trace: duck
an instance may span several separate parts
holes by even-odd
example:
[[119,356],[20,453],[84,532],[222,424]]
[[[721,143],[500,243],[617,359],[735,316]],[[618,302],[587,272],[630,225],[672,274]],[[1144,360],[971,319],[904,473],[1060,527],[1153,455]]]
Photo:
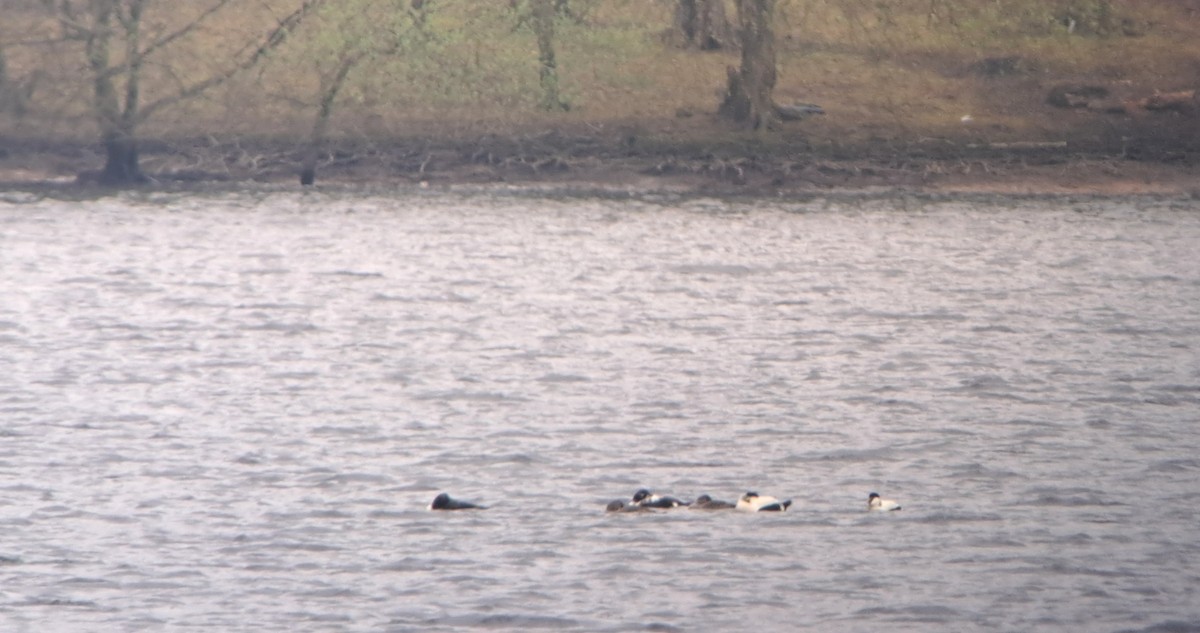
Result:
[[486,509],[486,506],[478,505],[470,502],[453,499],[449,494],[443,492],[436,496],[429,506],[429,510],[457,510],[480,509]]
[[744,493],[735,506],[739,510],[755,512],[768,511],[776,511],[780,512],[785,511],[791,506],[793,500],[781,500],[775,497],[760,495],[753,491]]
[[646,489],[640,489],[632,496],[632,503],[639,506],[654,508],[673,508],[690,505],[688,503],[673,497],[657,495]]
[[705,510],[714,510],[735,508],[735,504],[725,501],[712,499],[708,494],[702,494],[690,505],[690,509]]
[[634,504],[627,504],[620,500],[613,500],[606,507],[606,513],[649,512],[653,512],[653,508]]
[[882,498],[877,492],[871,492],[868,496],[868,511],[897,511],[902,509],[900,504],[894,500]]

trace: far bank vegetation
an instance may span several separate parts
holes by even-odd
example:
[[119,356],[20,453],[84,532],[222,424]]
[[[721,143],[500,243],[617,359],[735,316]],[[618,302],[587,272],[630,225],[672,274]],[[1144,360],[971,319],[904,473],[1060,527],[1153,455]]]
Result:
[[[102,179],[138,179],[138,143],[272,143],[305,147],[305,170],[329,160],[331,144],[393,142],[434,137],[525,136],[552,131],[668,143],[720,142],[746,135],[834,151],[878,143],[1054,143],[1081,138],[1103,140],[1126,121],[1194,130],[1200,83],[1200,0],[790,0],[146,0],[6,0],[0,27],[0,143],[96,143],[107,155]],[[780,121],[774,106],[820,104],[825,116]],[[739,102],[729,93],[738,81],[757,83]]]

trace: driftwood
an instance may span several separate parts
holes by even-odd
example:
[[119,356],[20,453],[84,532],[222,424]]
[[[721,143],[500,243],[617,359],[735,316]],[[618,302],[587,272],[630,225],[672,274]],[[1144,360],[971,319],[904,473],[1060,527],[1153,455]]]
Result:
[[1106,86],[1091,84],[1059,84],[1051,88],[1045,101],[1052,106],[1063,108],[1081,109],[1090,108],[1097,102],[1109,98],[1110,92]]
[[1163,93],[1158,92],[1137,102],[1142,108],[1152,111],[1192,112],[1197,110],[1200,105],[1196,89],[1183,91]]
[[994,142],[982,144],[967,144],[966,147],[971,148],[982,148],[1008,150],[1035,149],[1060,149],[1068,147],[1067,141],[1014,141],[1012,142]]
[[1200,111],[1200,98],[1195,90],[1187,90],[1167,92],[1156,91],[1148,96],[1115,95],[1108,87],[1097,84],[1060,84],[1051,88],[1046,99],[1047,103],[1056,107],[1089,110],[1114,114],[1138,114],[1144,112],[1159,112],[1192,113]]
[[800,121],[815,115],[824,115],[825,111],[819,105],[797,102],[785,105],[775,104],[775,110],[778,118],[783,121]]

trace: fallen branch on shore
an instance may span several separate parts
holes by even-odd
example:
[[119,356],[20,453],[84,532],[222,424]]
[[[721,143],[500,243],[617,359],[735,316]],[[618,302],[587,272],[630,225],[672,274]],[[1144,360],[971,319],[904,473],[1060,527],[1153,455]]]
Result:
[[1009,149],[1007,150],[1067,148],[1068,144],[1066,141],[1016,141],[1014,142],[993,142],[978,144],[967,144],[966,147],[974,149],[982,148],[991,149]]

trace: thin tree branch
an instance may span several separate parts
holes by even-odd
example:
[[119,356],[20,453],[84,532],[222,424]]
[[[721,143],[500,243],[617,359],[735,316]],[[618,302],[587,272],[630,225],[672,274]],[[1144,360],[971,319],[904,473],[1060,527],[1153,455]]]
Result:
[[141,29],[142,13],[147,0],[132,0],[129,6],[129,12],[127,16],[118,12],[119,19],[125,31],[127,64],[129,71],[126,81],[126,93],[124,107],[122,114],[122,127],[127,130],[132,130],[137,120],[140,92],[141,69],[144,58],[138,54],[141,44]]
[[324,4],[328,0],[305,0],[302,6],[286,17],[267,36],[262,44],[243,62],[223,72],[193,84],[176,94],[161,98],[143,107],[139,119],[147,119],[156,111],[176,104],[198,95],[227,81],[256,65],[272,51],[284,43],[291,32],[311,13]]
[[153,42],[137,55],[143,59],[152,55],[158,50],[181,38],[186,36],[198,28],[203,22],[229,4],[230,0],[220,0],[189,23],[181,28],[172,33],[168,34]]
[[[198,16],[188,24],[180,29],[157,40],[144,49],[136,50],[131,47],[127,53],[125,62],[112,67],[103,74],[107,77],[113,77],[128,72],[132,72],[135,67],[139,67],[154,53],[175,41],[189,34],[199,27],[203,21],[210,17],[228,4],[231,0],[222,0]],[[122,17],[122,23],[128,32],[137,27],[126,23],[134,20]],[[140,5],[137,9],[140,15],[141,9]],[[139,5],[145,3],[139,0]]]

